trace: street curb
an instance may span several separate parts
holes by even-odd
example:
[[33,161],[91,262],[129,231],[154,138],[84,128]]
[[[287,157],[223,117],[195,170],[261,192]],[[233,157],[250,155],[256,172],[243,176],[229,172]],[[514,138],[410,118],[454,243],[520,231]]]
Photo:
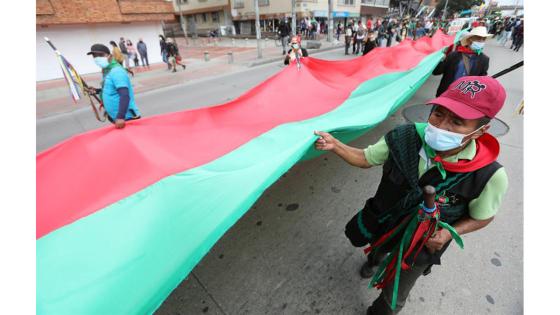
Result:
[[[284,60],[284,57],[272,57],[274,58],[269,58],[255,61],[251,62],[246,66],[250,68],[252,67],[266,64],[270,63],[279,62]],[[335,49],[345,47],[342,45],[337,45],[330,47],[311,50],[310,50],[308,54],[310,55],[326,51],[334,50]]]

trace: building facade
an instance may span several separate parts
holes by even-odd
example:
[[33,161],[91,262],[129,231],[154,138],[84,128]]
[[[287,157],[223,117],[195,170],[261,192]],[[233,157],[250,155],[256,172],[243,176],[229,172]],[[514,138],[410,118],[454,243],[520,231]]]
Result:
[[162,21],[174,21],[174,10],[171,2],[162,0],[94,0],[89,1],[77,0],[36,0],[36,80],[41,81],[62,78],[62,72],[52,50],[45,41],[43,37],[48,37],[58,49],[80,74],[99,72],[100,70],[93,62],[91,56],[86,55],[93,43],[100,43],[110,47],[110,40],[118,42],[120,37],[130,39],[135,45],[141,37],[147,46],[150,63],[162,62],[160,52],[158,35],[163,33]]
[[[259,13],[262,27],[264,32],[274,32],[281,20],[286,19],[291,20],[292,14],[292,0],[259,0]],[[254,25],[255,17],[255,11],[254,0],[231,0],[231,8],[232,16],[237,32],[241,34],[254,34],[255,30]],[[296,0],[294,10],[296,14],[296,18],[298,22],[304,18],[314,18],[319,22],[326,21],[328,17],[328,0]],[[333,0],[333,15],[335,23],[347,20],[351,18],[357,19],[360,15],[360,5],[359,0]]]
[[185,27],[189,36],[195,35],[207,35],[209,31],[218,30],[223,36],[232,35],[232,23],[230,0],[173,0],[173,6],[175,11],[176,21],[183,28],[174,29],[174,31],[181,31]]
[[379,18],[383,17],[388,13],[390,0],[360,0],[361,2],[360,15],[365,18]]

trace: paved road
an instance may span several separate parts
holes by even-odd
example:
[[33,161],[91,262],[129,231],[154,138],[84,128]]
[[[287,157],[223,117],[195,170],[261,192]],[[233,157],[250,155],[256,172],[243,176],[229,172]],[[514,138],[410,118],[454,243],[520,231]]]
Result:
[[[247,69],[222,76],[192,81],[188,83],[172,86],[135,95],[135,100],[143,115],[147,116],[221,104],[237,97],[279,71],[283,68],[283,64],[277,63],[272,63]],[[36,137],[36,148],[39,152],[74,135],[106,125],[95,120],[90,108],[84,107],[69,113],[55,115],[37,120]],[[349,58],[337,50],[315,54],[314,57],[326,59],[342,59]]]
[[[365,314],[365,310],[378,293],[367,289],[368,280],[361,280],[357,272],[364,259],[360,249],[353,248],[343,234],[345,224],[374,192],[381,177],[381,168],[361,169],[350,167],[331,153],[316,159],[297,164],[278,181],[269,188],[255,204],[222,238],[183,282],[160,307],[158,314]],[[419,279],[402,314],[523,314],[523,225],[523,159],[523,118],[514,114],[514,109],[523,96],[523,68],[500,78],[508,93],[507,103],[498,117],[511,126],[510,133],[500,138],[502,146],[500,161],[506,168],[510,179],[510,187],[500,212],[492,224],[483,230],[464,237],[465,249],[461,251],[453,244],[443,259],[443,265],[434,267],[431,275]],[[279,70],[279,65],[267,65],[242,73],[138,95],[138,102],[145,115],[168,112],[220,103],[234,98]],[[44,148],[85,129],[96,128],[88,111],[37,122],[37,148]],[[522,59],[522,52],[515,54],[510,50],[490,44],[485,48],[491,59],[490,74],[494,73]],[[357,147],[364,147],[376,141],[391,128],[404,122],[400,111],[373,130],[351,144]],[[441,77],[431,77],[425,85],[405,106],[420,103],[432,97]],[[322,58],[343,59],[342,50],[323,54]]]

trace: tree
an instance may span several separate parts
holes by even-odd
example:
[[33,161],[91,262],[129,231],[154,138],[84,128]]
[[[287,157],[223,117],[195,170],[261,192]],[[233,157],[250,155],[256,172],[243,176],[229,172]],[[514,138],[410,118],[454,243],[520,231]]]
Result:
[[[464,10],[467,10],[474,6],[478,6],[484,3],[484,0],[448,0],[447,11],[446,17],[451,17],[454,13],[458,13]],[[435,15],[440,17],[443,13],[443,11],[445,4],[446,0],[440,0],[437,5]]]

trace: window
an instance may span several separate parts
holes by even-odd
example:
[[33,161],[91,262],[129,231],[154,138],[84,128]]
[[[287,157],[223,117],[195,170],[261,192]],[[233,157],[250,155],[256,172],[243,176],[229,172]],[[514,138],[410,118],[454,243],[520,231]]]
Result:
[[338,5],[354,5],[354,0],[338,0]]
[[213,12],[211,13],[212,17],[212,22],[219,23],[219,13],[217,12]]
[[188,0],[176,0],[176,4],[178,5],[183,4],[188,4]]
[[234,0],[234,9],[237,9],[244,8],[244,0]]
[[202,14],[202,20],[205,24],[207,22],[207,18],[206,13],[202,13],[201,16]]
[[268,6],[270,5],[269,0],[259,0],[258,3],[259,6]]

